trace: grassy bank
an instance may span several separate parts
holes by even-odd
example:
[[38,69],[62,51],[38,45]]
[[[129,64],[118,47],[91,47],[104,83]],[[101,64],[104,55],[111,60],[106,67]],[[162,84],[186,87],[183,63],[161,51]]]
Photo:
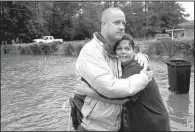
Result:
[[181,56],[185,56],[192,55],[194,58],[194,38],[187,38],[172,40],[167,38],[163,38],[161,39],[156,39],[145,41],[136,41],[139,47],[141,52],[147,54],[149,56],[166,56],[171,57],[180,55]]
[[[166,56],[171,57],[179,55],[186,56],[192,55],[194,58],[194,38],[186,38],[175,40],[174,41],[170,39],[166,38],[161,38],[163,39],[156,39],[145,41],[136,41],[135,39],[136,47],[136,51],[139,51],[148,55],[149,57],[154,56]],[[84,40],[80,41],[69,41],[61,43],[56,43],[58,42],[52,43],[41,43],[37,44],[37,43],[22,44],[2,45],[1,46],[1,53],[8,54],[53,54],[72,55],[77,55],[79,54],[81,49],[89,40]]]
[[52,43],[37,43],[19,44],[15,44],[1,45],[1,53],[6,54],[40,54],[56,54],[73,55],[77,55],[79,54],[81,49],[84,45],[84,44],[88,42],[90,40],[84,40],[82,41],[69,41],[61,43],[56,42]]

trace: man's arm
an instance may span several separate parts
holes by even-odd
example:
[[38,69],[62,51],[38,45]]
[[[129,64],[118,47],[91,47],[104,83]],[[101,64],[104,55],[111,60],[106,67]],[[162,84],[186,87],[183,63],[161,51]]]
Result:
[[119,79],[114,76],[106,60],[105,59],[103,54],[97,54],[95,57],[93,53],[94,51],[89,52],[91,51],[82,50],[77,60],[76,67],[76,68],[78,72],[90,85],[93,89],[104,96],[108,97],[109,98],[121,98],[129,96],[133,96],[141,90],[145,88],[149,81],[147,75],[143,72],[139,74],[136,74],[125,79]]
[[115,99],[111,99],[104,97],[100,94],[99,94],[94,90],[84,81],[82,81],[80,80],[77,84],[77,86],[76,93],[82,95],[86,95],[93,98],[97,100],[99,100],[106,103],[117,104],[121,105],[125,103],[131,99],[125,98],[127,99],[118,99],[120,100]]

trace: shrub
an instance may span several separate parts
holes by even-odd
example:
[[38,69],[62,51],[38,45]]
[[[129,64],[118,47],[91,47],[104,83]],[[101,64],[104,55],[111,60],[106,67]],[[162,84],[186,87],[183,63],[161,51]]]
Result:
[[41,43],[40,45],[39,43],[40,49],[42,54],[50,54],[50,44],[48,43]]
[[194,38],[191,38],[185,37],[183,38],[182,38],[175,40],[175,45],[180,48],[180,49],[182,53],[182,54],[187,55],[193,55],[194,57]]
[[162,42],[156,41],[154,45],[155,50],[156,54],[157,55],[158,55],[162,56],[163,52],[163,48],[164,48],[162,44],[160,43]]
[[53,42],[52,44],[51,42],[50,49],[50,53],[54,53],[59,50],[58,49],[59,42]]
[[4,46],[3,51],[4,55],[5,54],[9,53],[9,49],[8,46]]
[[15,46],[11,45],[1,45],[2,47],[2,51],[4,52],[1,52],[5,54],[10,53],[15,53],[16,51],[15,50]]
[[43,43],[39,44],[35,43],[30,43],[32,44],[22,44],[15,46],[16,48],[16,53],[25,54],[48,54],[53,53],[58,50],[57,48],[57,44],[59,43],[50,43],[52,44],[47,43]]
[[137,41],[135,41],[135,48],[134,49],[135,53],[141,52],[140,51],[140,43]]
[[22,54],[26,54],[27,52],[24,46],[19,46],[18,48],[20,52],[18,53]]
[[[147,54],[148,56],[151,56],[153,53],[155,53],[155,48],[154,47],[155,46],[155,41],[151,41],[150,39],[149,41],[145,41],[142,43],[142,46],[143,47],[141,52]],[[145,45],[143,46],[143,45]]]
[[38,44],[33,44],[29,45],[29,46],[32,53],[33,54],[41,54],[41,52],[39,48]]
[[171,57],[175,55],[176,51],[176,49],[175,42],[169,38],[164,38],[159,40],[163,45],[165,49],[168,54],[169,57]]
[[78,56],[80,52],[83,47],[86,43],[84,41],[79,43],[74,43],[74,48],[77,53]]
[[145,50],[141,51],[144,53],[148,55],[148,56],[152,56],[150,55],[154,54],[162,56],[164,53],[168,53],[169,58],[170,57],[174,55],[175,55],[176,51],[176,46],[174,45],[174,41],[170,40],[172,39],[166,38],[162,38],[160,39],[156,39],[152,40],[144,41],[144,45],[146,45],[145,48]]
[[63,53],[66,55],[72,55],[73,51],[73,48],[72,43],[68,42],[70,43],[65,43],[63,49]]

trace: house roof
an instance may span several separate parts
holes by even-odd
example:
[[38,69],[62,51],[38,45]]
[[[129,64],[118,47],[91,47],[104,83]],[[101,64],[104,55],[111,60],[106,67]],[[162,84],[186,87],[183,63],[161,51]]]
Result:
[[190,21],[188,21],[183,23],[177,24],[181,27],[194,27],[194,20]]

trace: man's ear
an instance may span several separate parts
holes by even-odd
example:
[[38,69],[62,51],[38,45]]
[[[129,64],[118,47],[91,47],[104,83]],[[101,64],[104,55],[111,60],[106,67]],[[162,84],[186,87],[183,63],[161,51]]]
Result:
[[106,27],[106,23],[104,21],[101,23],[101,27],[104,31],[106,29],[105,25]]
[[103,26],[106,24],[103,20],[101,23],[102,27]]

